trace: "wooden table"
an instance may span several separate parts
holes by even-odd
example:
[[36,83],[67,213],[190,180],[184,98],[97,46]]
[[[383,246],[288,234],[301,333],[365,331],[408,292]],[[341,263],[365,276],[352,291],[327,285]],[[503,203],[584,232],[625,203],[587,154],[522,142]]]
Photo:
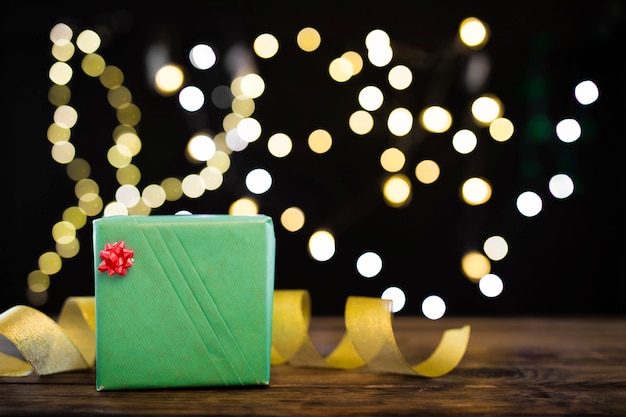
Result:
[[[394,328],[398,344],[409,363],[415,364],[429,355],[444,329],[470,324],[472,329],[468,350],[460,365],[448,375],[434,379],[372,372],[365,369],[354,371],[285,365],[273,366],[270,386],[250,388],[217,388],[96,392],[94,371],[83,371],[43,376],[33,375],[21,378],[0,378],[0,415],[149,415],[302,416],[626,416],[626,316],[615,317],[573,318],[481,318],[477,317],[447,318],[432,322],[422,318],[395,317]],[[344,331],[342,318],[313,317],[309,336],[323,355],[332,349]]]

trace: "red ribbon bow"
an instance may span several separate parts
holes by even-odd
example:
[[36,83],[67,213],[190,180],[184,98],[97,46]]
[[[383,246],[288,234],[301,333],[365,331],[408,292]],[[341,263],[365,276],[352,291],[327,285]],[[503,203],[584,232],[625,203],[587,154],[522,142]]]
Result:
[[100,251],[100,257],[102,262],[97,269],[101,272],[108,271],[108,275],[111,276],[116,273],[123,277],[128,272],[128,268],[133,266],[134,258],[133,260],[134,250],[126,249],[124,240],[113,244],[106,243],[104,249]]

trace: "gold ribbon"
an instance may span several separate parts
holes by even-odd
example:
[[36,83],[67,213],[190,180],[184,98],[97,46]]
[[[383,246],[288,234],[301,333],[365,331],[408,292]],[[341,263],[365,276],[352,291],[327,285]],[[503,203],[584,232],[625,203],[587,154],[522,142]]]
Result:
[[[431,377],[441,376],[451,371],[459,364],[465,353],[469,341],[470,325],[446,330],[434,352],[424,361],[412,367],[406,360],[397,345],[392,326],[391,301],[378,298],[350,296],[347,300],[345,308],[345,320],[346,332],[336,347],[326,357],[318,352],[308,335],[311,313],[309,292],[302,290],[276,290],[274,294],[271,360],[272,365],[290,363],[297,366],[305,366],[354,369],[366,366],[374,371]],[[0,376],[26,376],[34,370],[41,375],[91,368],[95,363],[95,297],[69,297],[65,301],[57,323],[47,315],[33,308],[22,305],[15,306],[0,314],[0,333],[15,345],[24,360],[10,354],[0,352]]]

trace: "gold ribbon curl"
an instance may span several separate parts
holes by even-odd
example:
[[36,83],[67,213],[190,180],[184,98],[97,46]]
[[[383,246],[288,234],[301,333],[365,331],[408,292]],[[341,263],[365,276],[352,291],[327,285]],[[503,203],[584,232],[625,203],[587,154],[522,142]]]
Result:
[[[346,300],[345,319],[346,332],[336,347],[326,357],[319,353],[310,339],[308,333],[311,316],[310,296],[306,290],[275,290],[274,295],[272,330],[271,365],[278,365],[288,363],[298,366],[325,367],[344,369],[367,367],[375,371],[429,377],[441,376],[451,371],[459,364],[465,353],[469,341],[470,325],[446,330],[434,352],[422,362],[413,367],[405,360],[396,343],[392,325],[391,301],[377,298],[351,296]],[[35,371],[41,375],[91,368],[95,363],[95,297],[69,297],[65,301],[57,322],[38,310],[24,305],[15,306],[0,314],[0,333],[16,346],[24,360],[13,355],[0,352],[0,376],[25,376]]]

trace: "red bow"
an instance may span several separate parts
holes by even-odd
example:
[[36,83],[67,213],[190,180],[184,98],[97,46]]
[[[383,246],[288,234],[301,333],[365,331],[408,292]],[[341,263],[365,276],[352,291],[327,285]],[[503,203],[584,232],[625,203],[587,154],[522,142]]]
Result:
[[133,266],[134,258],[133,260],[134,250],[126,249],[125,242],[121,241],[113,244],[106,243],[104,249],[100,251],[100,256],[102,262],[97,269],[101,272],[108,271],[108,275],[111,276],[116,273],[122,276],[126,275],[129,267]]

